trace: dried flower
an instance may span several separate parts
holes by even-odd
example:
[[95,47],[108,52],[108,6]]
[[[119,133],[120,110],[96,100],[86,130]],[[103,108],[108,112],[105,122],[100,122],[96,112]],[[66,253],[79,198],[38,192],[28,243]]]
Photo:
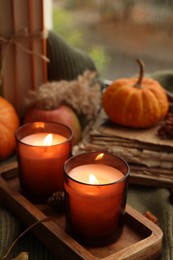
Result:
[[56,108],[61,104],[65,104],[71,107],[75,110],[77,114],[82,114],[86,115],[87,119],[93,119],[97,114],[100,108],[101,102],[101,88],[100,84],[96,79],[96,72],[85,71],[83,75],[79,75],[77,79],[70,81],[65,81],[65,80],[54,82],[48,82],[40,86],[37,91],[32,91],[29,96],[27,101],[29,105],[34,105],[40,108],[50,110]]

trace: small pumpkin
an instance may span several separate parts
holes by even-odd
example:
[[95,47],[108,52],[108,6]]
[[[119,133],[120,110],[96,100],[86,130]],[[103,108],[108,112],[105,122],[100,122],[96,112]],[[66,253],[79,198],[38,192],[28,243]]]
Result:
[[102,105],[104,110],[112,122],[119,124],[119,125],[136,128],[147,128],[155,125],[165,117],[168,112],[169,106],[168,98],[164,89],[158,81],[148,78],[144,78],[144,63],[140,60],[136,60],[139,64],[140,68],[139,78],[125,78],[116,80],[109,85],[105,90],[102,95]]
[[19,125],[19,118],[13,106],[5,99],[1,97],[0,98],[0,160],[6,159],[7,158],[14,152],[15,148],[15,140],[14,133],[17,128]]

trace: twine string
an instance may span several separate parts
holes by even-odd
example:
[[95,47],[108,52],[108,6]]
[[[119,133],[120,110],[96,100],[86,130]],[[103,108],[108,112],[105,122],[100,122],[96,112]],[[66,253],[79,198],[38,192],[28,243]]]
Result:
[[48,37],[48,33],[47,30],[34,32],[33,33],[27,32],[29,31],[25,28],[20,30],[17,33],[9,37],[4,37],[0,36],[0,45],[6,45],[6,48],[4,54],[2,58],[0,74],[0,86],[2,83],[3,73],[5,66],[5,65],[7,58],[6,58],[9,51],[10,46],[13,45],[14,45],[21,49],[28,54],[37,56],[47,62],[51,61],[46,56],[41,54],[37,52],[35,52],[25,47],[20,43],[22,42],[26,42],[34,40],[46,39]]

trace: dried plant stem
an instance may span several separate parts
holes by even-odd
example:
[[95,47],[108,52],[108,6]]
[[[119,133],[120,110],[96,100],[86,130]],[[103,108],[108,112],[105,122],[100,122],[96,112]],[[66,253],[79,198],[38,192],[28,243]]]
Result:
[[44,218],[35,222],[27,228],[16,238],[7,251],[4,255],[1,260],[5,260],[8,256],[11,251],[19,239],[26,233],[31,229],[37,225],[38,224],[44,221],[45,221],[49,220],[50,216],[48,216]]

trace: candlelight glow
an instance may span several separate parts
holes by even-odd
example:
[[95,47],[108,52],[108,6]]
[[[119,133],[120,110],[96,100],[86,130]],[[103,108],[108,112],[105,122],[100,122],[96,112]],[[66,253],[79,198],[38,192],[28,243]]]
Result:
[[98,180],[97,179],[93,174],[89,174],[89,183],[92,184],[99,184]]
[[43,144],[45,146],[51,146],[53,138],[52,134],[48,134],[44,139]]
[[35,128],[43,128],[44,130],[45,124],[44,122],[34,122],[35,126]]
[[95,160],[99,160],[103,158],[104,154],[105,153],[101,153],[98,155],[97,156],[95,159]]

